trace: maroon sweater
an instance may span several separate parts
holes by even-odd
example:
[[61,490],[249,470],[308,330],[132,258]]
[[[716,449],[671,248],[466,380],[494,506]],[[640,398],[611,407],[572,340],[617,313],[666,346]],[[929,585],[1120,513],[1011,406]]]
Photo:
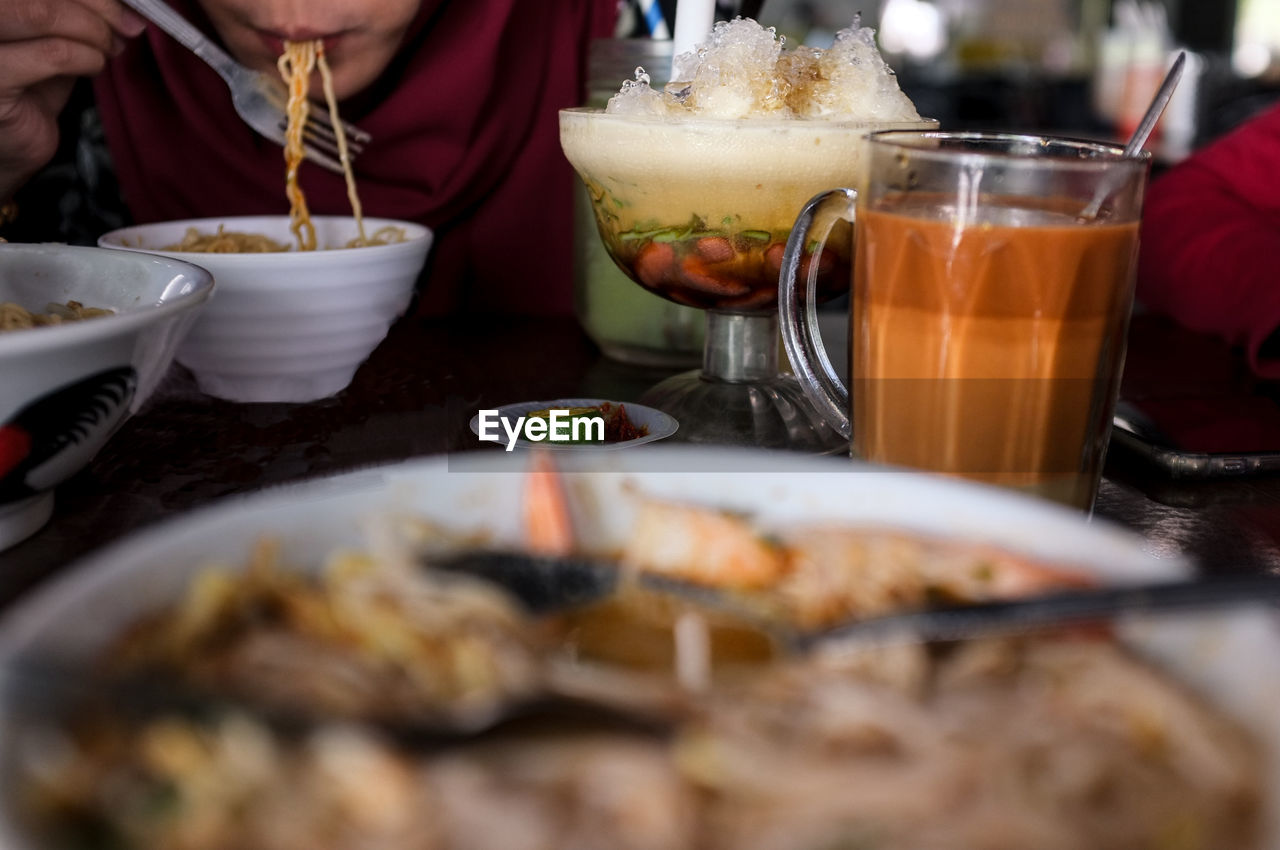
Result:
[[1219,334],[1232,343],[1243,346],[1255,371],[1267,378],[1280,378],[1280,235],[1280,106],[1276,106],[1201,150],[1152,183],[1147,196],[1142,225],[1138,288],[1138,299],[1149,308],[1168,314],[1191,329]]

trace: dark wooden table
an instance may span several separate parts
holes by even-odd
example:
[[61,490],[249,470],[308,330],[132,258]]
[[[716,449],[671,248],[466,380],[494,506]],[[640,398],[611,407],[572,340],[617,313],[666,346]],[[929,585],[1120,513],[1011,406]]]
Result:
[[[582,396],[634,399],[664,375],[625,367],[602,358],[572,320],[496,319],[437,322],[409,318],[400,322],[357,374],[351,386],[333,398],[310,404],[232,404],[200,394],[188,372],[175,366],[148,404],[117,433],[86,470],[58,489],[54,519],[32,538],[0,554],[0,605],[4,605],[77,558],[133,530],[223,497],[287,482],[415,456],[477,448],[467,423],[478,408],[531,399]],[[1098,517],[1126,524],[1145,536],[1152,551],[1162,554],[1186,553],[1213,572],[1280,571],[1280,477],[1178,483],[1113,450],[1095,512]],[[1200,382],[1249,380],[1237,358],[1218,342],[1189,333],[1160,320],[1143,317],[1135,321],[1126,380],[1135,392],[1181,391]]]

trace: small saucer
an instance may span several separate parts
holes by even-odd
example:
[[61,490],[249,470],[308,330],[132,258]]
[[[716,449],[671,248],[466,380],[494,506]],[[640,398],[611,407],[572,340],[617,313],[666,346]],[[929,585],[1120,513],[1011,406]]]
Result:
[[[515,446],[523,448],[542,448],[554,450],[605,451],[627,448],[660,440],[675,434],[679,423],[673,418],[660,410],[628,402],[618,402],[605,399],[575,398],[544,401],[534,401],[515,403],[496,408],[499,419],[513,421],[531,412],[540,410],[597,407],[606,403],[624,406],[629,421],[638,428],[647,428],[648,434],[634,439],[612,443],[581,443],[555,442],[550,440],[532,441],[522,437],[515,439]],[[470,430],[479,437],[480,433],[480,416],[478,412],[470,421]],[[493,441],[506,448],[508,438],[505,429],[499,424],[500,441]]]

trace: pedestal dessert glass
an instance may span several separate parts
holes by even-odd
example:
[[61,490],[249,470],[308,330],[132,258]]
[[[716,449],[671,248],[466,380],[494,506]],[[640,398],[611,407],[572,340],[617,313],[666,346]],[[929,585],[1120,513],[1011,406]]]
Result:
[[[702,369],[674,376],[653,387],[640,401],[676,417],[683,441],[785,448],[811,452],[847,450],[847,442],[813,408],[794,378],[778,370],[777,298],[782,256],[797,213],[812,196],[835,184],[857,189],[864,182],[864,136],[879,129],[931,129],[934,121],[875,123],[789,119],[672,119],[611,114],[591,109],[570,109],[559,113],[563,150],[588,189],[600,234],[611,257],[634,282],[672,301],[707,310],[707,330]],[[831,238],[825,250],[805,253],[801,274],[817,263],[817,298],[823,301],[848,291],[851,277],[850,239]]]

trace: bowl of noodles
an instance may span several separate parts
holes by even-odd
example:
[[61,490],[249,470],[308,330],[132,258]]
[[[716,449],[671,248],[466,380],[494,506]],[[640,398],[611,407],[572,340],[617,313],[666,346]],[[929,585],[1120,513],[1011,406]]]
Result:
[[54,487],[81,470],[128,417],[148,398],[174,359],[176,348],[214,288],[210,275],[198,267],[164,258],[58,245],[1,244],[0,249],[0,551],[32,534],[52,515]]
[[296,222],[284,215],[183,220],[128,227],[101,236],[99,246],[160,254],[196,264],[210,271],[218,285],[218,296],[196,323],[176,356],[179,362],[192,371],[202,392],[236,402],[306,402],[328,397],[347,387],[359,366],[384,338],[391,324],[406,310],[432,242],[433,232],[422,225],[389,219],[309,216],[310,231],[295,230]]

